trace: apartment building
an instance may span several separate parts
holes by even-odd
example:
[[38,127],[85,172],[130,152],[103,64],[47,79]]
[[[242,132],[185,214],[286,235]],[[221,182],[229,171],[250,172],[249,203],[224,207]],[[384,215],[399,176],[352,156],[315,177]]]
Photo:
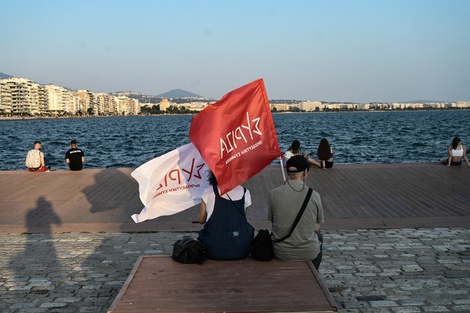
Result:
[[137,99],[127,98],[129,97],[119,96],[121,97],[116,97],[116,111],[118,114],[125,115],[136,115],[140,113],[140,107],[141,107],[140,103]]
[[79,90],[75,92],[74,93],[78,99],[78,103],[77,112],[84,114],[86,113],[97,112],[96,97],[96,96],[93,92],[86,90]]
[[291,107],[291,105],[286,103],[277,103],[275,104],[270,104],[271,110],[277,109],[275,110],[279,111],[289,111],[289,110]]
[[300,109],[307,112],[316,111],[321,111],[323,110],[323,106],[321,102],[319,101],[311,102],[313,101],[305,101],[300,103]]
[[161,100],[159,104],[161,112],[162,111],[167,111],[170,106],[172,105],[168,99],[165,98]]
[[25,78],[6,78],[0,80],[0,114],[25,115],[72,115],[81,114],[104,115],[136,115],[140,113],[140,106],[138,100],[125,97],[117,97],[109,94],[101,93],[96,93],[86,90],[71,91],[61,86],[50,84],[44,86],[34,82]]
[[48,113],[52,115],[58,115],[66,113],[68,108],[70,107],[69,104],[70,99],[69,95],[69,91],[63,87],[54,85],[49,83],[48,85],[44,86],[45,92],[45,97],[47,100],[47,107],[44,113]]
[[35,114],[39,113],[40,106],[39,102],[40,96],[40,85],[35,83],[30,80],[22,78],[11,78],[7,79],[0,79],[0,96],[1,100],[0,113],[21,115],[22,114]]

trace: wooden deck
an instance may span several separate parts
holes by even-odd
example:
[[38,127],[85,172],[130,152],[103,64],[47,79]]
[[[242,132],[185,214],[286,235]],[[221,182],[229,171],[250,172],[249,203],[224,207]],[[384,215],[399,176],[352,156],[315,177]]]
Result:
[[[307,183],[321,194],[325,212],[325,229],[390,228],[417,227],[469,227],[470,218],[470,167],[448,168],[437,163],[422,164],[398,164],[338,165],[327,171],[316,169],[310,171]],[[135,224],[130,216],[135,213],[139,213],[143,206],[139,199],[137,182],[130,175],[133,168],[117,169],[89,169],[78,172],[60,170],[47,173],[30,173],[26,171],[0,171],[0,233],[102,232],[196,231],[201,228],[197,221],[198,206],[177,214]],[[243,185],[251,191],[253,204],[246,215],[255,228],[268,228],[267,213],[267,198],[270,190],[283,183],[282,174],[279,167],[269,166]]]
[[185,313],[212,312],[337,312],[337,305],[316,271],[311,262],[286,262],[275,260],[268,262],[260,262],[249,259],[238,261],[222,261],[206,260],[203,265],[195,264],[182,264],[174,261],[168,256],[144,256],[139,259],[123,287],[107,313],[133,312],[137,313],[154,312],[166,313],[171,312]]

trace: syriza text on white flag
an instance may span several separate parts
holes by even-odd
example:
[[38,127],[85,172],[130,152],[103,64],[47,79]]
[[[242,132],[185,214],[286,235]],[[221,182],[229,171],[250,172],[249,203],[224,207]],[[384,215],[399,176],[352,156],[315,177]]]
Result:
[[139,185],[139,193],[141,201],[145,206],[140,213],[132,215],[132,219],[137,223],[163,216],[175,214],[191,207],[201,202],[201,197],[202,193],[209,185],[206,173],[209,170],[197,149],[192,143],[189,143],[152,160],[151,160],[135,169],[131,174],[137,181]]

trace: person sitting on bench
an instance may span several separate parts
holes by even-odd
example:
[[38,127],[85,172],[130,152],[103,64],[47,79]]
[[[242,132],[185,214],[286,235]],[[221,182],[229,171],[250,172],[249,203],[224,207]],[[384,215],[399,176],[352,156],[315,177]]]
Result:
[[240,260],[248,257],[251,249],[251,246],[254,235],[254,228],[248,222],[246,218],[246,210],[251,204],[251,196],[249,190],[239,185],[221,196],[215,175],[210,171],[208,179],[211,185],[203,192],[198,220],[200,224],[204,224],[204,228],[199,233],[198,239],[206,246],[206,255],[209,259],[222,260]]

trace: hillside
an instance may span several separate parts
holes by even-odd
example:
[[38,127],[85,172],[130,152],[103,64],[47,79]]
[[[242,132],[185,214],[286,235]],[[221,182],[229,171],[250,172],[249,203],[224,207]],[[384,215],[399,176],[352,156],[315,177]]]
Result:
[[1,72],[0,73],[0,79],[9,78],[13,77],[13,76],[5,74]]
[[204,98],[201,96],[196,94],[180,89],[174,89],[167,92],[157,95],[157,97],[166,98]]

